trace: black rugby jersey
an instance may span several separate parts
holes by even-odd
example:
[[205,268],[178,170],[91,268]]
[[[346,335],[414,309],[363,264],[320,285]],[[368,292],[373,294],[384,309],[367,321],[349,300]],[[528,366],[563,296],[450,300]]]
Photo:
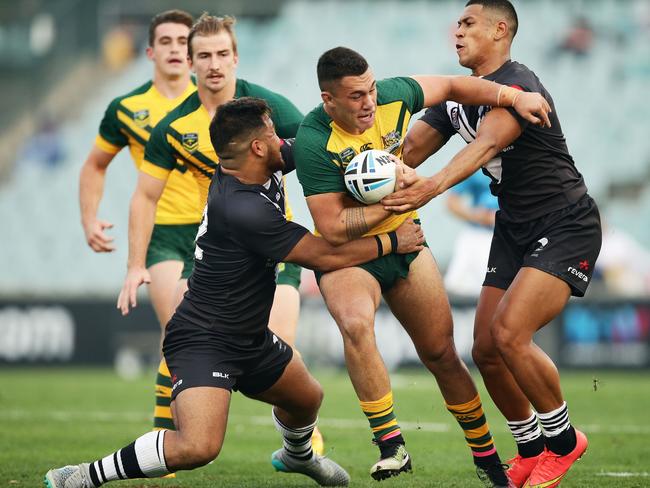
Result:
[[[509,60],[497,70],[483,78],[527,91],[541,93],[551,106],[552,111],[549,115],[552,128],[541,128],[529,123],[518,115],[514,109],[508,108],[521,125],[523,132],[512,144],[505,148],[494,158],[484,165],[483,172],[491,178],[491,191],[498,199],[502,219],[512,222],[522,222],[532,220],[575,203],[587,192],[583,178],[576,168],[567,146],[552,98],[535,74],[524,65]],[[421,119],[447,138],[458,132],[468,144],[474,140],[482,119],[492,107],[486,106],[465,106],[455,102],[448,101],[428,109]]]
[[[277,171],[265,185],[245,185],[234,177],[223,173],[218,165],[210,187],[202,222],[197,233],[194,270],[188,281],[188,289],[172,320],[179,320],[200,326],[228,336],[257,334],[267,327],[276,286],[275,282],[277,264],[283,260],[308,230],[298,224],[286,220],[282,171]],[[294,168],[290,145],[285,143],[282,148],[286,174]]]

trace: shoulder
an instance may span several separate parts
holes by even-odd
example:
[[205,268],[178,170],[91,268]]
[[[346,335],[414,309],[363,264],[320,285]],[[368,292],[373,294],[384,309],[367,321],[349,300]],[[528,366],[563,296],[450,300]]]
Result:
[[523,64],[512,60],[495,79],[495,81],[505,84],[520,88],[527,91],[539,91],[541,84],[538,78],[533,71]]
[[194,112],[201,106],[201,103],[196,90],[165,116],[156,126],[153,130],[164,131],[169,129],[173,122]]
[[250,96],[264,99],[268,101],[287,100],[284,96],[270,89],[243,79],[237,79],[236,95],[237,97]]
[[121,106],[123,109],[123,102],[127,100],[136,96],[142,95],[148,92],[151,88],[153,84],[151,80],[150,80],[127,93],[114,98],[109,104],[107,108],[107,113],[116,113]]
[[306,115],[298,130],[295,143],[296,149],[308,146],[321,146],[325,148],[332,131],[331,123],[332,119],[325,111],[321,104]]
[[419,84],[415,79],[408,77],[396,77],[379,80],[377,83],[377,95],[379,104],[388,103],[395,101],[402,100],[410,98],[414,95],[422,96],[422,89]]

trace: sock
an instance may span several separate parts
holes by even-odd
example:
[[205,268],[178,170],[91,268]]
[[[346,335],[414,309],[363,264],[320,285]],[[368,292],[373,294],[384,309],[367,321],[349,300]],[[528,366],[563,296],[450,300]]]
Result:
[[163,476],[170,473],[166,465],[163,451],[165,430],[161,430],[148,433],[138,438],[134,442],[106,457],[90,464],[89,471],[91,480],[96,487],[113,480],[141,478],[154,478]]
[[560,407],[550,412],[545,413],[537,412],[545,439],[546,446],[551,451],[562,456],[571,452],[576,446],[576,440],[575,431],[570,422],[567,405],[565,401]]
[[290,456],[296,459],[305,461],[311,459],[313,456],[312,444],[311,439],[313,431],[316,426],[316,422],[306,426],[297,428],[291,428],[284,425],[278,418],[273,408],[272,413],[276,428],[282,435],[284,448]]
[[377,444],[390,440],[399,443],[404,444],[403,438],[394,413],[393,398],[392,391],[389,391],[385,396],[375,401],[360,401],[361,408],[368,420],[373,433],[374,439]]
[[542,453],[545,445],[541,430],[538,423],[537,416],[534,411],[528,419],[520,421],[507,421],[509,427],[517,445],[519,455],[525,458],[534,457]]
[[482,408],[482,404],[478,393],[475,398],[466,403],[455,405],[450,405],[445,403],[447,409],[456,419],[463,430],[465,435],[465,439],[472,452],[474,463],[478,466],[484,467],[501,463]]
[[155,393],[156,398],[154,414],[154,430],[166,429],[169,430],[175,430],[170,406],[171,400],[172,386],[171,375],[169,371],[164,358],[160,362],[156,380]]

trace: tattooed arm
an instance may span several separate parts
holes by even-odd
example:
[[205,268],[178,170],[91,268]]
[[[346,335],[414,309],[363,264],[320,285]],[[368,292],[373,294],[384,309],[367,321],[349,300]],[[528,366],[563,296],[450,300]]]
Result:
[[356,202],[345,193],[324,193],[307,197],[307,203],[317,230],[327,241],[334,245],[339,245],[360,237],[393,213],[386,211],[381,204],[363,205]]

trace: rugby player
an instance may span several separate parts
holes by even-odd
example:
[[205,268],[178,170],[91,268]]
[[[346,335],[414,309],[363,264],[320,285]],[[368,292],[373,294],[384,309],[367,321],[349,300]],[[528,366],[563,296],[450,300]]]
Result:
[[[285,138],[294,137],[303,116],[294,105],[284,97],[258,85],[237,78],[238,52],[234,27],[235,19],[231,17],[216,17],[204,14],[191,29],[188,38],[188,55],[191,67],[196,75],[197,91],[166,117],[153,133],[145,151],[145,160],[140,169],[138,182],[131,204],[129,231],[129,259],[126,279],[118,300],[118,306],[125,315],[131,306],[136,306],[136,289],[150,279],[145,263],[145,253],[150,237],[156,237],[153,216],[167,181],[177,168],[194,175],[199,185],[200,197],[196,200],[203,210],[211,178],[219,162],[209,137],[209,124],[218,106],[234,98],[245,96],[255,96],[267,99],[273,110],[273,117],[279,136]],[[293,345],[299,312],[299,289],[301,268],[294,264],[283,264],[280,267],[275,305],[269,325],[271,329]],[[171,380],[161,377],[167,383],[159,391],[157,409],[169,413]],[[320,454],[324,449],[321,433],[316,429],[314,444]],[[190,259],[183,270],[184,276],[189,276],[194,265]],[[186,250],[191,253],[194,244],[188,244]],[[192,231],[195,237],[197,224]]]
[[560,386],[558,371],[551,360],[533,341],[533,335],[560,314],[571,296],[583,296],[590,281],[601,244],[601,228],[598,210],[569,152],[551,96],[534,73],[524,65],[511,59],[510,50],[518,25],[517,13],[508,0],[470,0],[461,15],[456,33],[456,46],[460,64],[471,70],[473,75],[508,85],[522,91],[540,92],[553,109],[550,115],[551,127],[540,128],[523,119],[511,109],[447,101],[429,109],[407,135],[404,152],[405,163],[417,166],[446,143],[452,134],[459,133],[468,144],[441,170],[418,185],[390,196],[383,201],[388,210],[405,211],[419,207],[481,168],[490,179],[492,193],[498,197],[499,206],[487,269],[476,313],[473,356],[492,399],[506,418],[518,448],[518,454],[510,462],[509,477],[516,486],[549,488],[558,485],[571,466],[587,449],[587,437],[572,426]]
[[[377,481],[411,469],[411,460],[405,448],[405,441],[393,411],[393,397],[388,373],[375,343],[374,326],[375,314],[382,295],[396,317],[410,336],[423,363],[435,376],[448,408],[463,428],[479,476],[487,477],[494,486],[507,486],[507,480],[483,413],[480,398],[468,371],[456,352],[453,340],[450,308],[435,261],[428,249],[409,254],[381,257],[353,267],[317,275],[321,292],[343,338],[346,365],[362,410],[367,417],[380,453],[380,460],[371,467],[370,474]],[[352,49],[338,47],[325,52],[318,61],[317,72],[323,103],[306,116],[298,132],[295,143],[297,173],[318,232],[332,244],[341,244],[362,236],[370,236],[394,230],[404,220],[417,217],[414,212],[398,214],[385,210],[381,204],[364,206],[356,202],[346,193],[343,176],[346,166],[355,155],[366,149],[382,149],[397,156],[401,155],[403,138],[412,115],[423,108],[450,98],[469,103],[487,103],[514,108],[529,120],[539,123],[546,117],[547,104],[539,94],[523,94],[513,88],[470,77],[418,76],[386,79],[377,82],[365,59]]]

